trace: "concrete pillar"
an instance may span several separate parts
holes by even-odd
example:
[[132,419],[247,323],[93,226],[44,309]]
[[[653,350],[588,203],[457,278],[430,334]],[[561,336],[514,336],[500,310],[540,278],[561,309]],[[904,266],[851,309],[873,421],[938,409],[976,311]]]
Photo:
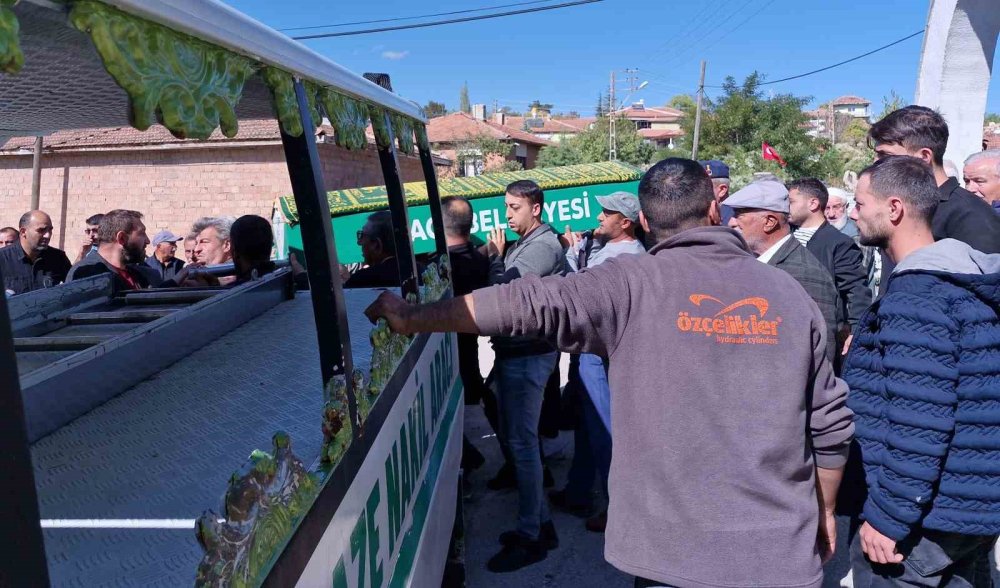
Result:
[[994,0],[931,0],[915,96],[915,103],[938,110],[949,124],[950,138],[945,157],[953,161],[961,168],[963,162],[971,154],[982,150],[982,135],[986,104],[998,34],[1000,34],[1000,5]]

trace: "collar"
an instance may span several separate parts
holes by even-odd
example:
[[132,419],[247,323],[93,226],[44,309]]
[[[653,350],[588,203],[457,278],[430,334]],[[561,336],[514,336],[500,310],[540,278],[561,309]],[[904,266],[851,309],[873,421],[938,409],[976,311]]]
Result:
[[767,264],[773,257],[789,239],[793,238],[792,234],[790,233],[775,243],[758,257],[758,261]]
[[720,226],[703,226],[682,231],[658,243],[650,249],[649,253],[655,255],[663,251],[676,248],[697,247],[709,247],[722,252],[741,255],[753,255],[741,235],[733,229]]
[[949,177],[949,179],[939,187],[939,202],[947,202],[956,190],[961,188],[958,181],[955,177]]
[[27,256],[20,243],[20,238],[18,238],[8,247],[12,248],[13,253],[12,254],[16,259],[24,261],[31,263],[31,260]]
[[519,247],[549,232],[554,232],[554,230],[548,223],[543,223],[516,241],[515,247]]

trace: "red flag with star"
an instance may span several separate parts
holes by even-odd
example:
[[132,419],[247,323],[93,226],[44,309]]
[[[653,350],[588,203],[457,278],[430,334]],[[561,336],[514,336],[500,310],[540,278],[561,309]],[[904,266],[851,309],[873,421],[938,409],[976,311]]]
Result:
[[776,151],[776,150],[767,143],[762,141],[762,155],[763,159],[777,161],[781,167],[786,166],[786,163]]

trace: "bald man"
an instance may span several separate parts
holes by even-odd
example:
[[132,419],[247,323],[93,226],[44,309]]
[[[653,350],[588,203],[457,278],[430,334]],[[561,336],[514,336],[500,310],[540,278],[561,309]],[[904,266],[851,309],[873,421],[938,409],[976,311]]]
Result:
[[5,295],[11,296],[60,284],[64,281],[71,266],[69,259],[62,250],[49,246],[53,230],[51,218],[44,212],[36,210],[25,213],[21,218],[18,227],[18,239],[11,245],[0,250],[0,274],[3,280]]
[[1000,214],[1000,149],[993,149],[974,154],[966,160],[963,173],[966,189],[983,199],[995,209]]

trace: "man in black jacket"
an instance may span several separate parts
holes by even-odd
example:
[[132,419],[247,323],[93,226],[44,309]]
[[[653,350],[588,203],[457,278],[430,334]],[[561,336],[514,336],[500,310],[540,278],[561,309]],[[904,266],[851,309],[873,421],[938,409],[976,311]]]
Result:
[[0,250],[0,276],[2,276],[4,295],[11,296],[57,285],[66,280],[66,275],[70,268],[70,262],[63,251],[49,245],[53,229],[52,222],[48,214],[38,210],[33,210],[20,217],[18,238],[10,245]]
[[[919,158],[932,167],[939,189],[939,202],[931,222],[933,235],[936,240],[951,238],[965,242],[977,250],[986,253],[1000,253],[1000,218],[985,201],[960,187],[957,179],[948,176],[943,165],[949,134],[948,126],[941,115],[927,107],[911,105],[891,113],[871,127],[868,134],[869,144],[875,151],[877,159],[892,155],[906,155]],[[895,265],[883,254],[882,276],[889,276]],[[880,292],[884,291],[886,280],[881,279]]]
[[[833,326],[836,332],[839,352],[838,356],[844,355],[850,343],[850,333],[872,301],[860,247],[849,237],[838,230],[826,220],[825,211],[829,198],[829,194],[825,185],[816,178],[802,178],[788,184],[790,207],[790,222],[797,227],[793,236],[824,265],[832,277],[840,298],[840,324]],[[834,365],[840,367],[839,357],[832,357]]]

